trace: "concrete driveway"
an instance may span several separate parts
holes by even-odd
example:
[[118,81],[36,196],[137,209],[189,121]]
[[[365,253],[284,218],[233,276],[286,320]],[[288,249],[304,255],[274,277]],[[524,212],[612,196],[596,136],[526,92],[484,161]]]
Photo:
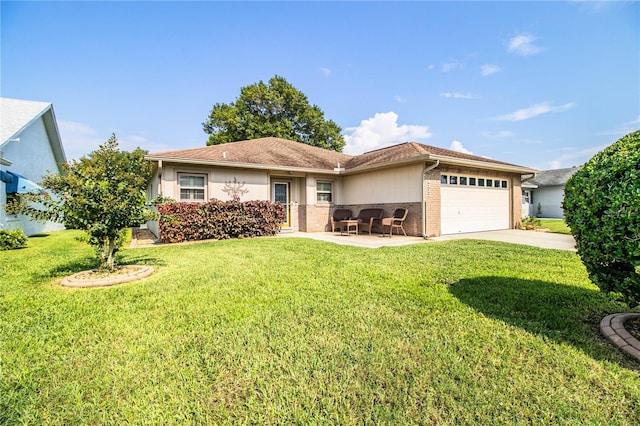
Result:
[[498,231],[491,231],[472,233],[449,235],[431,238],[430,241],[443,241],[459,239],[477,239],[527,245],[544,248],[572,251],[576,251],[575,245],[575,241],[572,235],[568,235],[545,232],[540,232],[520,230],[502,230]]
[[493,231],[448,235],[426,239],[419,237],[407,237],[401,236],[383,237],[379,234],[368,235],[364,234],[346,236],[339,233],[323,232],[310,233],[300,232],[279,234],[277,238],[288,238],[292,237],[305,238],[310,238],[342,245],[348,245],[367,248],[376,248],[392,246],[400,246],[421,243],[429,243],[459,239],[473,239],[495,241],[534,246],[544,248],[575,251],[575,239],[570,235],[518,230]]

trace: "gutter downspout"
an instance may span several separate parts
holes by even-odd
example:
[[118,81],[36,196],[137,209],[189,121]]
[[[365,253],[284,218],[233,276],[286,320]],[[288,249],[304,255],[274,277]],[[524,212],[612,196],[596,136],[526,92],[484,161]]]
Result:
[[426,163],[425,163],[422,174],[423,183],[422,184],[422,196],[421,207],[422,213],[421,211],[422,217],[422,237],[426,239],[428,238],[426,231],[426,200],[425,196],[427,192],[425,188],[426,184],[425,179],[427,172],[432,170],[439,166],[440,160],[436,159],[434,164],[427,167]]

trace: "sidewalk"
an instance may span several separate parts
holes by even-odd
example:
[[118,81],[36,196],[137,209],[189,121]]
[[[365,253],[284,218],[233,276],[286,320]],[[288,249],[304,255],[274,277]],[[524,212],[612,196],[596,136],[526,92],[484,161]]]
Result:
[[570,235],[518,230],[493,231],[448,235],[426,239],[420,237],[407,237],[401,236],[383,237],[379,234],[367,235],[369,234],[352,235],[348,236],[337,233],[324,232],[310,233],[300,232],[279,234],[277,238],[309,238],[322,241],[330,242],[341,245],[348,245],[367,248],[375,248],[444,241],[460,239],[477,239],[527,245],[543,248],[576,251],[574,238]]
[[575,240],[572,235],[558,234],[546,232],[540,232],[520,230],[501,230],[499,231],[491,231],[461,234],[447,235],[431,238],[430,241],[443,241],[459,239],[474,239],[505,242],[510,243],[528,245],[543,248],[555,249],[571,251],[576,251],[575,244]]

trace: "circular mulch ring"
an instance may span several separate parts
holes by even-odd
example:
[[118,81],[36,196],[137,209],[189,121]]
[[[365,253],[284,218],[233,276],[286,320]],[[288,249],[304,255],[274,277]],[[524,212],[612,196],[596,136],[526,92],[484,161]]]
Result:
[[63,279],[61,285],[67,287],[74,287],[78,288],[87,287],[105,287],[139,280],[150,276],[154,271],[153,267],[146,265],[125,265],[113,273],[97,272],[93,270],[79,272]]

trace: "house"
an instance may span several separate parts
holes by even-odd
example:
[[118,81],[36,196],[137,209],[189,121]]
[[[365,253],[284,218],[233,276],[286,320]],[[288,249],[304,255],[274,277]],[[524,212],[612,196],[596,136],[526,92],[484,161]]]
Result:
[[[242,187],[242,200],[262,200],[281,201],[286,207],[286,219],[282,226],[283,232],[320,232],[330,230],[329,218],[336,208],[350,208],[356,215],[359,210],[372,207],[383,208],[387,216],[400,207],[408,208],[409,212],[404,228],[408,234],[416,236],[435,236],[446,234],[514,228],[519,226],[521,215],[521,175],[536,172],[529,168],[413,142],[404,143],[354,156],[279,138],[262,138],[219,145],[150,154],[145,157],[155,164],[155,173],[148,192],[150,199],[160,195],[180,201],[203,202],[212,198],[229,200],[235,187]],[[157,224],[150,223],[148,228],[158,235]]]
[[51,222],[35,222],[23,215],[7,215],[5,208],[7,201],[20,196],[21,193],[40,189],[37,184],[49,171],[55,172],[61,171],[60,165],[66,162],[66,157],[62,146],[53,108],[51,103],[4,98],[0,98],[0,225],[5,229],[13,229],[22,228],[27,235],[63,229],[63,225]]
[[564,214],[562,206],[564,195],[564,188],[567,182],[572,175],[579,170],[579,166],[570,168],[556,169],[537,172],[534,178],[522,183],[522,188],[523,192],[522,203],[523,217],[528,216],[535,216],[541,218],[564,218]]

